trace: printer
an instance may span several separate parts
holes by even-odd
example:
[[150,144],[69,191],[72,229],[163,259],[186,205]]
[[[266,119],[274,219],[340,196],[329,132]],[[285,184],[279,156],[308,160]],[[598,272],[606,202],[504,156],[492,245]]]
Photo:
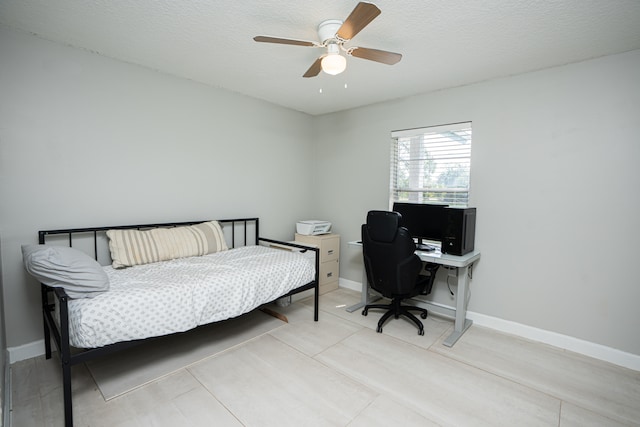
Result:
[[298,234],[309,235],[317,235],[330,233],[331,223],[327,221],[315,220],[304,220],[296,222],[296,231]]

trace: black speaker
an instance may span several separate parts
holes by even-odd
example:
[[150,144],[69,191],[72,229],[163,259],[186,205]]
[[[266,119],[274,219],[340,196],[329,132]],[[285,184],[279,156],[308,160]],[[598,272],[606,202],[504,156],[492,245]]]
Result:
[[474,251],[476,212],[476,208],[450,208],[448,207],[444,209],[443,232],[443,237],[441,251],[444,253],[454,255],[462,255]]

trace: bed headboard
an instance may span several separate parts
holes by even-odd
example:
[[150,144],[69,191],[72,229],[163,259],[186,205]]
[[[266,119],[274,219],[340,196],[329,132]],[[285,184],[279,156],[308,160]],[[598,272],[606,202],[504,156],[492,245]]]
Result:
[[[80,250],[92,256],[101,264],[106,265],[111,263],[110,253],[106,234],[108,230],[120,229],[118,230],[129,229],[145,230],[155,228],[167,228],[192,225],[208,221],[209,220],[196,221],[165,223],[95,227],[48,230],[42,230],[38,232],[40,244],[50,243],[72,247]],[[258,244],[259,236],[259,218],[240,218],[238,219],[229,219],[217,220],[222,228],[228,247],[233,248]]]

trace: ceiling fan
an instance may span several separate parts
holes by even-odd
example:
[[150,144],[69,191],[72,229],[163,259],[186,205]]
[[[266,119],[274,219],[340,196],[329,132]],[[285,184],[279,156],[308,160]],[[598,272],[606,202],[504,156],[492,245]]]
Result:
[[325,20],[318,27],[319,42],[290,39],[266,36],[257,36],[253,38],[257,42],[261,42],[301,46],[326,48],[326,53],[318,57],[302,77],[308,78],[317,76],[321,70],[329,74],[336,75],[344,71],[346,67],[346,58],[340,54],[341,50],[348,56],[352,56],[385,64],[392,65],[400,61],[402,54],[380,50],[361,47],[345,47],[344,44],[349,41],[381,13],[380,9],[374,4],[366,2],[359,2],[344,22],[340,20]]

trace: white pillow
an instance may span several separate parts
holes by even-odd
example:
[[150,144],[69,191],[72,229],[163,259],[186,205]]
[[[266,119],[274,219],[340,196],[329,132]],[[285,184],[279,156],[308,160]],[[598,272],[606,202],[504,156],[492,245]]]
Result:
[[54,287],[62,287],[70,298],[84,298],[93,297],[109,289],[109,281],[106,273],[101,265],[95,260],[86,254],[70,247],[45,245],[22,245],[23,260],[26,270],[43,284]]

